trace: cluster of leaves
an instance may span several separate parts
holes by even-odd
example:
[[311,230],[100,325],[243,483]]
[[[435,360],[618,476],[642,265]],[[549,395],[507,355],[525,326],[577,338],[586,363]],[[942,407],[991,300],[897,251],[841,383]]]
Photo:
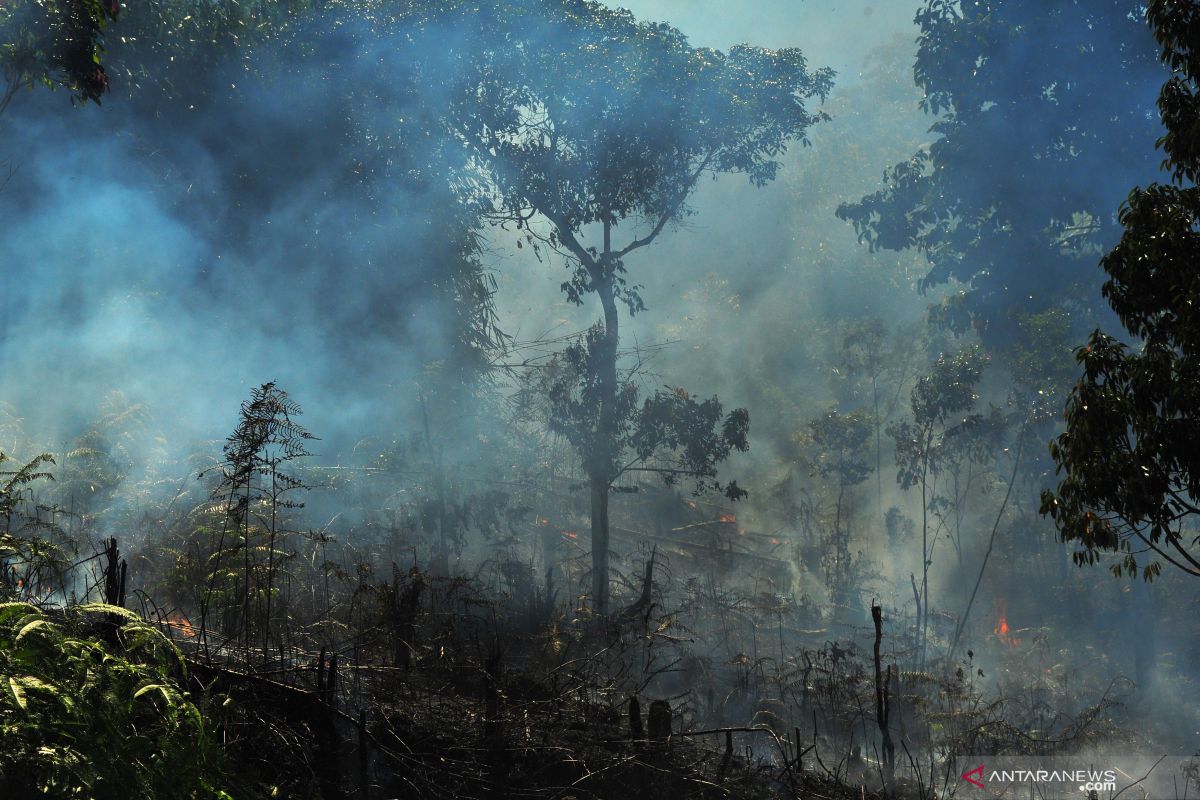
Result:
[[833,478],[839,487],[848,487],[860,484],[872,473],[872,467],[867,463],[865,448],[874,428],[874,420],[870,415],[860,412],[841,414],[835,410],[810,422],[813,441],[819,450],[817,472],[824,478]]
[[5,469],[6,462],[12,459],[0,452],[0,600],[30,599],[40,597],[48,587],[58,585],[56,580],[66,568],[63,551],[45,535],[53,526],[38,515],[28,513],[31,505],[36,506],[31,497],[31,485],[40,480],[52,480],[52,475],[43,468],[56,462],[50,454],[43,453],[15,469]]
[[943,446],[956,438],[966,438],[970,430],[981,423],[983,419],[980,415],[967,413],[978,400],[977,385],[987,364],[987,358],[977,346],[970,346],[954,354],[944,354],[937,359],[928,374],[919,378],[912,392],[912,418],[888,427],[896,443],[897,481],[905,489],[921,484],[936,466],[938,454],[948,452]]
[[39,86],[67,88],[77,100],[99,102],[102,95],[108,91],[109,81],[101,62],[102,40],[106,26],[120,14],[120,0],[13,0],[0,5],[0,73],[4,80],[3,93],[0,97],[0,114],[5,110],[19,89]]
[[1172,77],[1162,86],[1158,106],[1167,132],[1157,141],[1174,182],[1133,189],[1118,217],[1125,230],[1120,242],[1101,262],[1109,279],[1102,290],[1128,332],[1141,341],[1132,348],[1097,330],[1077,355],[1084,372],[1066,404],[1067,430],[1052,443],[1051,454],[1065,477],[1055,491],[1042,494],[1042,512],[1052,517],[1064,540],[1081,546],[1074,556],[1077,563],[1095,563],[1103,550],[1124,552],[1112,568],[1114,573],[1155,577],[1161,568],[1156,560],[1138,562],[1135,546],[1193,575],[1200,575],[1200,554],[1194,521],[1200,509],[1200,277],[1195,267],[1200,249],[1200,151],[1195,140],[1200,118],[1200,3],[1181,0],[1158,0],[1149,4],[1147,14]]
[[219,763],[217,744],[199,707],[179,683],[187,671],[178,650],[160,632],[126,609],[100,604],[78,605],[52,616],[27,603],[0,603],[0,793],[7,797],[43,796],[95,800],[180,798],[227,800],[230,796],[216,787]]
[[[741,408],[725,413],[717,397],[699,400],[682,387],[661,388],[640,402],[638,387],[631,381],[625,381],[618,392],[615,417],[617,421],[610,462],[604,466],[609,484],[630,471],[657,473],[671,486],[681,477],[693,478],[697,493],[710,489],[722,491],[733,501],[747,495],[734,480],[726,484],[710,480],[717,475],[717,466],[735,451],[748,451],[749,412]],[[602,437],[609,435],[599,424],[602,398],[599,361],[603,329],[598,325],[589,330],[584,339],[571,345],[557,358],[550,371],[548,421],[550,428],[565,437],[580,453],[595,452]]]
[[[1135,0],[1106,0],[1086,3],[1064,0],[1031,4],[1015,0],[928,0],[915,18],[920,31],[914,76],[924,95],[921,108],[938,118],[931,129],[938,139],[884,174],[885,188],[837,210],[872,248],[923,252],[930,265],[921,289],[956,281],[967,289],[941,309],[941,321],[959,332],[974,327],[991,347],[1015,334],[1010,314],[1064,307],[1082,313],[1080,288],[1092,286],[1093,258],[1116,233],[1110,214],[1111,192],[1124,184],[1119,177],[1153,169],[1151,159],[1129,157],[1153,130],[1147,99],[1162,76],[1141,18],[1144,4]],[[1103,172],[1102,178],[1080,179],[1083,172]]]
[[[467,41],[451,55],[469,62],[469,68],[450,89],[449,122],[453,134],[471,150],[480,170],[462,181],[463,191],[493,219],[516,227],[568,254],[577,271],[562,287],[573,303],[600,287],[616,291],[633,312],[642,309],[635,287],[624,284],[622,258],[651,242],[664,226],[686,212],[686,202],[702,173],[743,173],[759,186],[774,178],[788,140],[805,141],[806,130],[825,116],[806,107],[806,100],[827,95],[833,78],[828,69],[810,71],[799,49],[769,50],[740,45],[727,52],[692,47],[681,32],[665,24],[638,23],[630,12],[583,0],[550,4],[531,1],[499,5],[466,3],[439,19]],[[581,229],[596,222],[613,228],[626,219],[648,221],[651,231],[600,251],[581,242]],[[537,214],[552,223],[550,233],[538,236],[527,224]]]

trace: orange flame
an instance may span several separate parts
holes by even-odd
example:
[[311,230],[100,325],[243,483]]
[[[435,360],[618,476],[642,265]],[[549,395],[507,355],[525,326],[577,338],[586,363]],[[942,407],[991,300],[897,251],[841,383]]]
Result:
[[197,632],[195,628],[186,617],[181,613],[177,611],[168,614],[166,620],[166,624],[187,638],[193,638],[197,636]]
[[718,519],[720,523],[725,523],[732,524],[737,522],[736,515],[728,512],[721,512]]
[[778,545],[781,543],[780,539],[773,537],[772,536],[770,540],[772,545]]
[[544,517],[538,519],[538,524],[542,526],[547,526],[551,523],[549,519]]
[[578,538],[578,534],[574,532],[570,531],[564,531],[566,530],[560,532],[565,538],[574,540]]
[[1017,637],[1011,634],[1006,612],[1006,602],[1001,600],[996,603],[996,620],[993,631],[999,640],[1009,647],[1018,647],[1022,641]]
[[697,501],[689,499],[685,501],[689,508],[696,510],[698,507]]

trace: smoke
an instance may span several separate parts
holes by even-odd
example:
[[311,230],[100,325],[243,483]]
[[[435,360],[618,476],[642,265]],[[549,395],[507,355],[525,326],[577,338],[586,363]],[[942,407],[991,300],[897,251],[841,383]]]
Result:
[[[276,379],[306,406],[311,424],[334,454],[363,435],[391,432],[411,418],[417,383],[430,363],[461,358],[480,323],[455,306],[460,295],[483,284],[472,258],[474,232],[446,189],[448,167],[432,143],[403,140],[413,134],[397,122],[435,99],[400,96],[374,106],[371,101],[386,88],[379,61],[392,42],[382,38],[360,47],[371,30],[362,24],[352,34],[308,34],[321,62],[266,50],[266,78],[248,79],[240,63],[219,61],[172,102],[162,102],[157,84],[113,97],[103,108],[70,109],[61,95],[25,94],[9,113],[4,148],[16,170],[0,199],[6,225],[0,236],[3,259],[3,367],[0,390],[42,440],[58,441],[81,428],[104,394],[117,389],[151,407],[176,442],[218,438],[231,426],[238,403],[252,385]],[[136,56],[115,45],[108,56],[115,63]],[[416,169],[443,174],[413,177]]]
[[[480,228],[447,188],[447,174],[463,165],[430,122],[446,100],[416,67],[452,50],[462,32],[381,25],[331,15],[278,47],[262,44],[254,71],[232,56],[189,73],[155,55],[148,65],[174,80],[173,101],[153,79],[97,108],[71,109],[61,93],[24,93],[1,121],[0,153],[17,169],[0,196],[0,398],[21,418],[26,448],[66,450],[113,391],[149,408],[172,453],[226,436],[250,387],[273,379],[301,404],[322,465],[350,460],[364,438],[381,449],[422,430],[425,413],[444,421],[481,418],[494,410],[467,390],[455,403],[438,404],[431,396],[439,376],[467,374],[480,364],[462,332],[486,333],[458,301],[495,277],[497,325],[520,341],[581,332],[600,316],[596,305],[572,306],[558,287],[569,276],[559,259],[518,249],[512,232]],[[886,411],[904,417],[912,380],[949,341],[933,340],[922,324],[928,307],[946,295],[915,291],[928,265],[916,253],[868,252],[833,210],[879,188],[882,171],[935,141],[911,76],[916,34],[909,5],[884,2],[764,2],[750,15],[733,3],[644,0],[630,4],[639,18],[668,20],[700,45],[726,47],[739,42],[803,48],[811,65],[834,67],[839,73],[825,109],[833,118],[811,130],[812,147],[789,150],[778,180],[759,190],[737,175],[703,183],[691,203],[694,212],[626,263],[648,309],[623,325],[623,345],[644,362],[639,379],[649,387],[671,384],[751,411],[751,451],[731,459],[721,472],[752,490],[740,524],[797,542],[801,535],[774,490],[789,478],[814,497],[824,490],[803,453],[808,422],[832,409],[872,411],[874,398],[838,366],[848,325],[878,319],[892,347],[911,355],[878,386]],[[909,574],[920,576],[921,557],[911,540],[889,538],[876,511],[898,506],[911,521],[920,517],[920,495],[897,488],[891,442],[882,436],[882,497],[874,476],[848,493],[848,526],[867,564],[858,604],[877,596],[900,615],[910,605]],[[995,597],[1007,597],[1007,623],[1086,646],[1112,645],[1101,628],[1066,628],[1061,615],[1045,610],[1052,593],[1023,589],[1026,575],[988,582],[973,614],[988,631]],[[992,475],[972,497],[961,564],[944,538],[932,576],[934,601],[961,604],[965,575],[973,579],[1004,488]],[[1090,604],[1117,612],[1122,586],[1101,572],[1083,577],[1047,533],[1005,524],[1000,531],[1020,553],[1043,549],[1047,565],[1038,585],[1076,593],[1081,614]],[[1070,190],[1096,207],[1115,209],[1133,183],[1153,178],[1134,169],[1153,157],[1150,136],[1128,165],[1099,164],[1085,151]],[[479,425],[438,426],[439,446],[448,461],[484,466],[500,455],[480,446]],[[820,565],[795,550],[797,594],[822,598]],[[1112,92],[1112,105],[1151,109],[1156,86],[1148,82]],[[1135,671],[1128,659],[1082,661],[1094,678]],[[1029,520],[1038,486],[1022,485],[1015,504]],[[137,54],[113,41],[108,57],[115,65]],[[1148,612],[1120,611],[1122,629],[1133,629]],[[987,391],[979,405],[1003,401],[1004,385]],[[1156,644],[1171,653],[1183,647],[1164,632]],[[1167,607],[1184,606],[1191,595],[1181,589]],[[1032,114],[1014,137],[1042,123]]]

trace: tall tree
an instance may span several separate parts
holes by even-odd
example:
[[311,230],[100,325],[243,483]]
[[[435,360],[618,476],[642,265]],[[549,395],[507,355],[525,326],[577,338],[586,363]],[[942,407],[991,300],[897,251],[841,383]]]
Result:
[[806,130],[824,116],[807,108],[806,101],[827,95],[833,76],[827,68],[810,71],[800,51],[737,46],[726,52],[691,47],[681,33],[665,24],[638,23],[631,14],[585,0],[521,0],[512,4],[465,4],[454,13],[461,36],[455,48],[475,69],[454,86],[449,105],[452,128],[473,155],[478,169],[467,173],[462,185],[496,224],[516,227],[529,243],[561,254],[571,273],[561,288],[576,305],[595,294],[604,318],[594,344],[595,435],[582,460],[590,483],[594,603],[603,613],[608,607],[608,505],[610,484],[619,467],[617,440],[622,401],[618,375],[619,305],[632,314],[645,309],[637,287],[627,280],[626,259],[654,242],[666,227],[689,213],[688,200],[703,176],[739,172],[761,187],[775,177],[782,152],[790,141],[805,141]]
[[923,660],[928,629],[929,591],[929,568],[931,564],[931,550],[929,516],[932,494],[932,484],[942,456],[964,429],[981,423],[980,414],[968,414],[978,399],[976,388],[988,361],[977,346],[970,346],[955,354],[945,354],[939,357],[928,374],[918,379],[911,396],[912,418],[889,426],[888,431],[896,443],[897,481],[905,490],[920,485],[922,506],[921,525],[922,553],[922,577],[918,623]]
[[1139,154],[1138,143],[1151,135],[1150,104],[1163,75],[1141,18],[1143,3],[1138,0],[1050,0],[1034,3],[1017,0],[928,0],[914,18],[920,30],[914,76],[924,95],[921,108],[934,117],[934,142],[885,172],[883,189],[837,210],[873,249],[919,250],[929,262],[921,291],[955,281],[965,289],[938,308],[940,321],[958,331],[975,328],[991,351],[1020,333],[1011,315],[1065,308],[1090,325],[1094,292],[1093,259],[1118,236],[1110,207],[1137,175],[1153,172],[1153,158]]
[[1200,4],[1194,0],[1152,0],[1146,14],[1171,76],[1161,88],[1158,105],[1165,132],[1156,144],[1164,151],[1172,182],[1134,189],[1118,214],[1125,231],[1119,243],[1100,263],[1108,277],[1102,291],[1136,344],[1129,346],[1097,330],[1076,355],[1084,374],[1066,402],[1067,429],[1051,445],[1051,453],[1063,477],[1055,491],[1043,493],[1041,511],[1053,519],[1064,541],[1077,544],[1076,563],[1095,563],[1103,550],[1124,553],[1112,567],[1114,573],[1152,578],[1161,571],[1160,559],[1191,575],[1200,576],[1196,515],[1200,513],[1200,274],[1195,267],[1200,260],[1200,139]]
[[837,491],[832,546],[832,552],[823,553],[823,561],[829,565],[827,572],[829,586],[834,602],[840,606],[845,606],[851,565],[850,544],[850,530],[844,521],[846,516],[846,492],[866,480],[872,470],[868,462],[865,450],[874,426],[874,416],[860,411],[843,414],[834,410],[809,422],[813,444],[817,448],[816,473],[836,486]]

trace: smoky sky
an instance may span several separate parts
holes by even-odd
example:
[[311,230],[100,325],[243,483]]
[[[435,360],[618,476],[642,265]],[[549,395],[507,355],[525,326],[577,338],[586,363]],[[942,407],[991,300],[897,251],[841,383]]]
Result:
[[[569,305],[558,287],[570,274],[552,253],[538,260],[509,231],[467,228],[445,185],[462,158],[441,148],[427,115],[444,103],[433,83],[397,92],[398,76],[411,75],[412,48],[449,49],[456,31],[427,29],[417,42],[343,19],[300,47],[269,51],[257,74],[236,58],[217,59],[206,72],[171,72],[192,83],[177,92],[185,102],[116,89],[102,107],[72,108],[63,92],[23,92],[0,122],[0,156],[13,168],[0,199],[0,400],[23,420],[24,441],[0,441],[0,449],[62,449],[114,390],[147,407],[173,447],[226,436],[250,387],[274,379],[306,410],[302,423],[322,440],[311,448],[325,459],[343,458],[363,437],[387,441],[421,429],[419,392],[431,370],[456,370],[461,326],[447,282],[478,234],[481,266],[495,282],[499,326],[520,341],[581,331],[599,318],[598,304]],[[831,66],[838,74],[824,109],[832,118],[811,129],[812,147],[791,146],[777,180],[760,190],[738,175],[703,181],[691,201],[692,213],[628,260],[629,280],[642,285],[647,311],[622,322],[622,348],[642,348],[644,385],[676,385],[751,411],[751,451],[733,458],[723,474],[751,488],[750,509],[794,466],[795,435],[829,409],[861,410],[871,399],[842,385],[835,351],[849,321],[878,318],[891,332],[922,324],[928,307],[957,285],[922,296],[915,289],[927,266],[917,252],[869,252],[833,211],[879,188],[883,171],[936,139],[912,78],[916,4],[889,0],[764,0],[760,2],[639,0],[627,4],[639,18],[672,23],[699,45],[723,48],[739,43],[802,48],[812,68]],[[1152,139],[1119,166],[1082,157],[1074,191],[1115,214],[1141,164],[1156,162]],[[919,570],[920,554],[895,551],[865,524],[857,533],[882,569],[870,588],[895,606],[907,602],[909,573]],[[1110,102],[1152,112],[1156,87],[1151,81],[1115,92]],[[919,501],[897,489],[888,449],[883,456],[886,501],[919,516]],[[1039,533],[1057,580],[1082,582],[1060,545]],[[1116,584],[1099,574],[1088,584],[1106,610],[1128,606]],[[980,496],[974,534],[989,532],[999,494]],[[454,444],[456,459],[481,459],[478,439]],[[1014,592],[1014,625],[1035,614],[1036,596],[1023,606]],[[1032,484],[1013,507],[1036,506]],[[1007,524],[1002,533],[1014,541],[1030,532]],[[762,510],[755,523],[779,527],[779,520]],[[979,554],[976,540],[965,560],[973,571]],[[899,380],[884,387],[892,398],[904,387]],[[1035,130],[1041,121],[1026,117],[1020,130]],[[1098,267],[1090,291],[1096,301],[1101,277]],[[119,64],[122,49],[114,42],[108,56]]]

